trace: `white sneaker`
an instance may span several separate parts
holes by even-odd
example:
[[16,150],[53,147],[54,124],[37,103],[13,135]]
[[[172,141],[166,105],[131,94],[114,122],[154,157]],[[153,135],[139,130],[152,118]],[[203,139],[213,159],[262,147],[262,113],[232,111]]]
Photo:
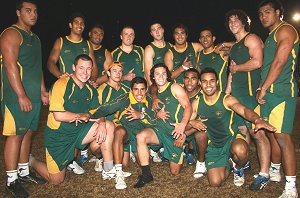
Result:
[[278,170],[275,168],[271,166],[269,170],[270,180],[270,181],[275,182],[279,182],[281,181],[281,177],[280,170]]
[[291,188],[293,189],[285,189],[279,198],[296,198],[298,197],[298,193],[296,188]]
[[[103,169],[102,174],[102,178],[103,180],[107,180],[108,178],[108,180],[112,179],[116,177],[116,170],[114,166],[112,170],[111,168],[111,170],[107,172]],[[123,172],[123,174],[125,178],[131,176],[131,173],[127,172]]]
[[68,167],[66,168],[74,173],[80,175],[85,173],[83,172],[85,172],[83,168],[78,165],[76,161],[73,161],[72,163],[67,166]]
[[125,182],[125,178],[122,169],[121,171],[117,171],[116,176],[115,182],[116,180],[115,188],[121,190],[127,188],[127,186]]
[[94,169],[96,172],[102,172],[103,170],[103,165],[102,167],[103,162],[103,158],[99,159],[97,159],[96,158],[95,163],[96,161]]
[[162,160],[158,154],[158,153],[154,151],[151,149],[150,150],[150,155],[152,158],[153,162],[157,163],[162,162]]
[[207,170],[205,166],[205,163],[201,163],[198,161],[197,160],[196,167],[194,174],[193,173],[194,178],[199,178],[205,175]]
[[90,162],[96,162],[97,158],[96,156],[92,156],[94,157],[90,158],[88,162],[92,163]]
[[237,186],[241,186],[243,185],[245,180],[244,179],[244,173],[243,169],[238,170],[236,169],[233,170],[234,176],[234,185]]

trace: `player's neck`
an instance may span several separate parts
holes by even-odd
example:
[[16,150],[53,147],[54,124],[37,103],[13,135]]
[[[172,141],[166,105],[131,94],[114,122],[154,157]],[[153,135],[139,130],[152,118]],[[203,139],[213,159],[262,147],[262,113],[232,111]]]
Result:
[[247,35],[249,33],[247,31],[243,29],[244,30],[242,30],[236,34],[234,35],[236,39],[237,43],[239,41]]
[[100,49],[102,46],[102,44],[95,44],[90,41],[91,44],[94,51],[95,50]]
[[119,90],[120,88],[120,82],[116,82],[111,79],[110,77],[107,83],[109,85],[116,90]]
[[127,53],[130,53],[133,49],[133,44],[128,46],[123,44],[120,46],[121,49]]
[[202,50],[206,53],[209,53],[213,51],[214,51],[215,47],[213,44],[211,47],[205,48]]
[[268,28],[269,32],[271,32],[279,26],[279,24],[280,24],[284,21],[281,21],[280,19],[278,20],[272,25]]
[[180,44],[176,43],[175,46],[176,50],[180,51],[186,49],[187,47],[187,42],[186,42],[182,44]]
[[212,103],[213,103],[217,100],[219,92],[217,89],[214,94],[209,96],[205,94],[204,95],[206,101],[211,104]]
[[81,90],[84,86],[85,82],[80,81],[75,75],[70,76],[72,77],[74,81],[78,86]]
[[29,26],[20,21],[19,20],[16,24],[18,27],[30,34],[31,32],[31,26]]
[[166,44],[165,43],[164,39],[160,39],[162,40],[155,40],[153,41],[154,45],[159,46],[157,47],[162,47]]
[[68,38],[73,41],[78,41],[82,40],[82,35],[75,34],[71,32],[69,36],[68,34]]
[[198,94],[200,90],[200,89],[199,85],[196,89],[191,92],[187,92],[188,97],[191,98]]

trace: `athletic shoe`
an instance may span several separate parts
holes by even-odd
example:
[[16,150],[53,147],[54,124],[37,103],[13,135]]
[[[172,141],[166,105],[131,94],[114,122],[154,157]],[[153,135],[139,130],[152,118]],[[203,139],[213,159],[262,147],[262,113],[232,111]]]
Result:
[[196,167],[194,174],[193,173],[194,178],[199,178],[205,175],[207,170],[206,171],[205,163],[201,163],[198,161],[197,160]]
[[73,172],[74,173],[79,175],[84,174],[85,171],[84,170],[81,166],[78,165],[76,161],[72,161],[72,163],[70,163],[67,167],[67,169]]
[[11,182],[9,186],[6,185],[6,188],[9,193],[14,197],[21,198],[25,198],[29,197],[29,193],[24,189],[22,185],[17,178],[15,181]]
[[80,155],[80,158],[76,160],[76,162],[79,166],[83,167],[84,163],[88,161],[87,160],[88,158],[84,155]]
[[233,169],[234,177],[234,185],[237,186],[241,186],[243,185],[245,180],[244,179],[244,170],[242,169],[237,170],[239,169]]
[[252,182],[250,186],[250,190],[257,191],[263,189],[270,181],[270,179],[264,176],[258,174],[254,181]]
[[146,185],[146,184],[151,182],[152,180],[153,182],[153,177],[152,175],[146,176],[140,175],[138,178],[138,180],[136,184],[135,183],[134,188],[140,188]]
[[[111,170],[107,172],[103,169],[102,174],[102,179],[105,180],[110,180],[116,178],[116,170],[114,166],[112,170],[111,168]],[[131,173],[127,172],[123,172],[123,174],[125,178],[131,176]]]
[[279,198],[296,198],[298,197],[298,193],[296,188],[291,188],[293,189],[285,189]]
[[90,158],[88,162],[91,163],[92,162],[96,162],[97,158],[96,156],[92,156],[94,157]]
[[269,170],[270,180],[270,181],[275,182],[279,182],[281,181],[281,177],[280,170],[277,169],[271,166]]
[[150,155],[152,158],[153,162],[157,163],[162,162],[162,160],[158,154],[158,153],[154,151],[151,149],[150,150]]
[[18,175],[18,179],[20,183],[28,183],[41,184],[45,184],[47,181],[42,178],[38,176],[33,172],[32,173],[30,170],[29,175],[23,176]]
[[187,155],[187,164],[191,166],[194,164],[194,158],[193,154],[189,153]]
[[96,158],[95,163],[96,161],[94,169],[96,172],[102,172],[103,170],[103,165],[102,167],[103,162],[103,158],[99,159],[97,159]]
[[251,169],[251,165],[249,160],[242,168],[244,171],[249,169],[250,170]]
[[116,181],[115,188],[121,190],[127,188],[127,186],[125,182],[125,178],[122,170],[118,171],[117,171],[116,175],[116,179],[115,179]]

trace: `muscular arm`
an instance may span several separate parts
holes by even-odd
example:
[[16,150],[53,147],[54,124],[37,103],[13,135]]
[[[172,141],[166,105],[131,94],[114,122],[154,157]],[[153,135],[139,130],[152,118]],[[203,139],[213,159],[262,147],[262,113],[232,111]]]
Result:
[[182,123],[186,126],[190,119],[192,114],[192,107],[188,97],[185,91],[181,86],[177,84],[173,84],[171,88],[173,93],[174,93],[180,104],[184,109],[183,115],[180,123]]
[[56,64],[60,55],[60,52],[61,38],[58,38],[55,42],[48,58],[47,65],[48,69],[52,75],[53,74],[56,78],[59,78],[62,74],[58,68],[58,66]]
[[277,41],[277,48],[275,53],[275,57],[271,65],[266,79],[264,83],[261,88],[263,89],[261,90],[267,90],[277,79],[280,75],[285,65],[292,50],[294,43],[295,42],[297,38],[297,34],[294,29],[290,26],[283,26],[276,32],[275,37]]
[[263,44],[261,40],[258,36],[254,34],[250,34],[245,40],[245,46],[247,46],[249,50],[250,59],[246,62],[238,65],[230,65],[230,71],[234,70],[233,71],[233,73],[240,71],[245,72],[252,71],[261,67],[262,66],[263,58]]
[[96,81],[98,76],[98,69],[95,59],[94,52],[91,46],[90,48],[89,55],[91,58],[93,62],[93,67],[92,71],[91,78],[92,81]]
[[153,50],[151,46],[149,45],[147,46],[146,46],[144,54],[144,66],[145,66],[144,70],[144,74],[146,81],[147,79],[148,85],[149,87],[152,83],[150,79],[150,71],[153,66]]
[[105,55],[105,60],[103,64],[105,73],[102,75],[98,76],[98,77],[96,81],[97,84],[100,85],[108,81],[108,76],[106,75],[106,71],[107,71],[109,66],[112,62],[112,57],[110,51],[106,50]]
[[31,111],[32,107],[32,104],[30,100],[27,96],[22,83],[20,75],[20,72],[17,65],[19,53],[19,48],[22,41],[22,38],[20,34],[16,30],[12,29],[8,29],[2,34],[0,42],[0,46],[3,58],[5,69],[4,67],[9,82],[12,88],[16,94],[17,95],[21,110],[27,112]]

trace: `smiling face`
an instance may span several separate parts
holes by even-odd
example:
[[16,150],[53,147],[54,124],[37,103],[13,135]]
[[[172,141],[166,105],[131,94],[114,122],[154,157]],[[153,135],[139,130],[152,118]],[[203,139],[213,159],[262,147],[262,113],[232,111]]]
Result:
[[187,34],[183,28],[176,28],[174,31],[174,32],[173,36],[176,44],[181,45],[185,44],[187,40]]
[[87,82],[90,78],[92,70],[92,61],[88,60],[79,59],[76,66],[73,63],[73,70],[74,72],[73,77],[81,83],[83,83]]
[[214,46],[215,36],[213,36],[211,32],[208,30],[204,30],[200,32],[200,36],[199,41],[202,45],[204,49],[206,49],[213,48]]
[[198,91],[199,87],[199,80],[198,76],[195,72],[187,71],[184,76],[183,82],[184,84],[184,86],[187,92],[194,92]]
[[218,83],[217,79],[214,73],[205,73],[201,75],[201,79],[200,82],[202,89],[202,90],[206,96],[212,96],[216,93],[217,89],[217,85]]
[[24,2],[22,3],[22,7],[21,9],[16,11],[16,13],[18,17],[19,22],[25,25],[30,27],[35,25],[37,21],[38,17],[38,14],[36,5],[32,3]]
[[233,34],[237,34],[241,32],[243,29],[244,31],[244,26],[241,21],[238,17],[237,15],[232,15],[234,16],[229,17],[228,24],[229,28],[232,33]]
[[69,26],[70,28],[72,33],[76,35],[82,35],[83,31],[84,31],[85,25],[84,19],[80,17],[76,17],[70,24],[69,22]]
[[133,29],[128,27],[129,28],[124,28],[121,33],[120,38],[121,36],[122,44],[124,44],[126,46],[130,46],[132,45],[135,38],[135,33]]
[[161,87],[167,84],[168,83],[167,78],[167,73],[166,68],[162,67],[157,67],[156,69],[155,67],[154,74],[154,78],[155,82],[157,85],[157,86]]
[[134,97],[137,102],[140,102],[145,98],[147,91],[146,85],[143,83],[135,83],[131,89],[131,91]]

